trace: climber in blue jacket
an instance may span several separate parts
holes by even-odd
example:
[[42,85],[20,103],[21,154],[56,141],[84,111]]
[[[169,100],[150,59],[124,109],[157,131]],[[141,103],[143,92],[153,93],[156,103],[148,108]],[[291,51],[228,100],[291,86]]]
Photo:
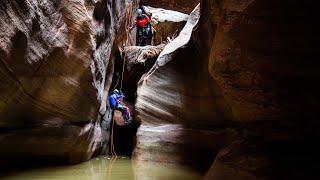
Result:
[[125,97],[122,92],[121,92],[116,89],[112,92],[112,93],[108,98],[110,107],[114,110],[118,110],[121,111],[123,117],[127,125],[131,123],[131,117],[130,113],[129,108],[120,104],[120,103]]

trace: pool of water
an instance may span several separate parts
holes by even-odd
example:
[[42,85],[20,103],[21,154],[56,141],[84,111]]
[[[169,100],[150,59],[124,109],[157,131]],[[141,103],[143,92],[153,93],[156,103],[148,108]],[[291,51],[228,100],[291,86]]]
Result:
[[127,158],[121,157],[116,159],[112,159],[104,156],[101,156],[80,164],[67,166],[49,167],[32,169],[28,169],[19,171],[11,172],[8,174],[0,176],[0,179],[11,180],[48,180],[94,180],[125,179],[147,180],[151,179],[153,180],[172,179],[191,180],[201,179],[201,175],[192,170],[186,167],[169,164],[162,163],[158,163],[143,161],[137,161],[131,160]]

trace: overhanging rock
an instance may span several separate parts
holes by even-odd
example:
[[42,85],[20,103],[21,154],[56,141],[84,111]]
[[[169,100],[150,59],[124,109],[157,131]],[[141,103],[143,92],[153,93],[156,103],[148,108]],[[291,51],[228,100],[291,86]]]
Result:
[[156,62],[149,72],[147,73],[140,79],[139,84],[140,84],[146,80],[147,80],[150,75],[160,67],[163,66],[171,60],[173,59],[170,57],[173,52],[182,47],[188,43],[191,37],[193,29],[194,29],[198,22],[200,18],[200,2],[191,13],[188,19],[186,24],[180,33],[179,36],[165,46],[163,51],[160,54]]

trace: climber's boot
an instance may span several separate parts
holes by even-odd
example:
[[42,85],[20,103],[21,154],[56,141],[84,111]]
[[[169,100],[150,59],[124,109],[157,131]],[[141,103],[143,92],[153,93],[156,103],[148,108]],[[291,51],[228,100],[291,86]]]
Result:
[[132,123],[132,119],[130,115],[125,115],[124,118],[126,126],[127,125],[131,124]]

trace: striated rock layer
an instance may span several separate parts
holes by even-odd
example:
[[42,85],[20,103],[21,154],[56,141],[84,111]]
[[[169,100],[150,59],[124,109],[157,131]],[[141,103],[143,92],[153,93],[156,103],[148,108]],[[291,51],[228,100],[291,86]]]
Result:
[[209,52],[202,53],[201,48],[205,45],[196,39],[192,38],[190,42],[183,48],[176,51],[172,56],[172,61],[165,65],[160,67],[143,82],[138,88],[135,108],[136,108],[135,116],[137,120],[141,121],[141,125],[138,130],[136,147],[133,153],[133,159],[142,160],[166,162],[182,164],[188,164],[200,170],[208,168],[213,160],[216,151],[223,147],[224,143],[230,141],[236,136],[237,132],[225,130],[219,131],[211,131],[210,129],[224,121],[232,119],[230,110],[225,101],[218,86],[210,75],[207,68]]
[[[153,73],[144,84],[139,87],[136,105],[136,117],[142,124],[137,133],[137,145],[133,155],[134,159],[161,161],[175,163],[189,163],[197,167],[203,165],[204,170],[209,167],[206,163],[213,163],[205,178],[210,179],[272,179],[276,177],[294,177],[298,179],[311,176],[315,171],[316,163],[319,157],[317,148],[310,148],[310,144],[319,137],[318,129],[319,109],[319,88],[315,85],[319,76],[315,55],[319,48],[317,41],[317,22],[319,18],[314,7],[307,2],[295,1],[262,1],[250,0],[246,1],[224,0],[217,1],[201,0],[201,18],[197,29],[193,32],[191,40],[186,47],[175,52],[173,60]],[[165,1],[160,1],[164,4],[171,2]]]
[[[133,155],[134,159],[144,161],[156,161],[188,164],[207,172],[205,178],[210,179],[288,179],[303,179],[317,171],[318,150],[315,146],[319,136],[319,89],[316,85],[319,79],[317,53],[319,49],[318,36],[318,26],[319,16],[315,7],[310,1],[246,0],[201,0],[201,20],[194,30],[190,42],[172,54],[172,61],[158,69],[139,87],[135,107],[135,118],[141,122]],[[100,128],[100,115],[105,113],[107,93],[111,84],[116,51],[129,35],[123,30],[133,22],[129,20],[133,11],[138,5],[138,1],[96,0],[72,0],[16,1],[2,0],[0,6],[0,160],[14,158],[39,157],[47,159],[61,159],[68,162],[76,162],[87,159],[97,152],[106,141],[107,133]],[[142,4],[189,13],[197,5],[199,1],[142,0]],[[139,77],[148,68],[141,66],[132,69],[124,78],[124,89],[134,92]],[[177,24],[173,23],[162,27],[169,31],[163,34],[172,35]],[[121,120],[120,114],[116,114],[115,119]],[[141,168],[144,164],[139,162],[137,168]],[[147,60],[147,67],[151,66]]]
[[101,0],[97,1],[85,0],[72,0],[62,1],[50,0],[38,1],[34,0],[26,1],[13,1],[5,0],[0,2],[0,76],[1,80],[0,89],[0,159],[19,157],[54,157],[63,159],[70,162],[75,162],[88,159],[100,149],[101,145],[106,139],[106,132],[101,130],[99,120],[99,113],[105,113],[106,99],[112,76],[114,47],[126,38],[125,31],[119,31],[131,17],[128,17],[130,11],[138,6],[138,1]]

